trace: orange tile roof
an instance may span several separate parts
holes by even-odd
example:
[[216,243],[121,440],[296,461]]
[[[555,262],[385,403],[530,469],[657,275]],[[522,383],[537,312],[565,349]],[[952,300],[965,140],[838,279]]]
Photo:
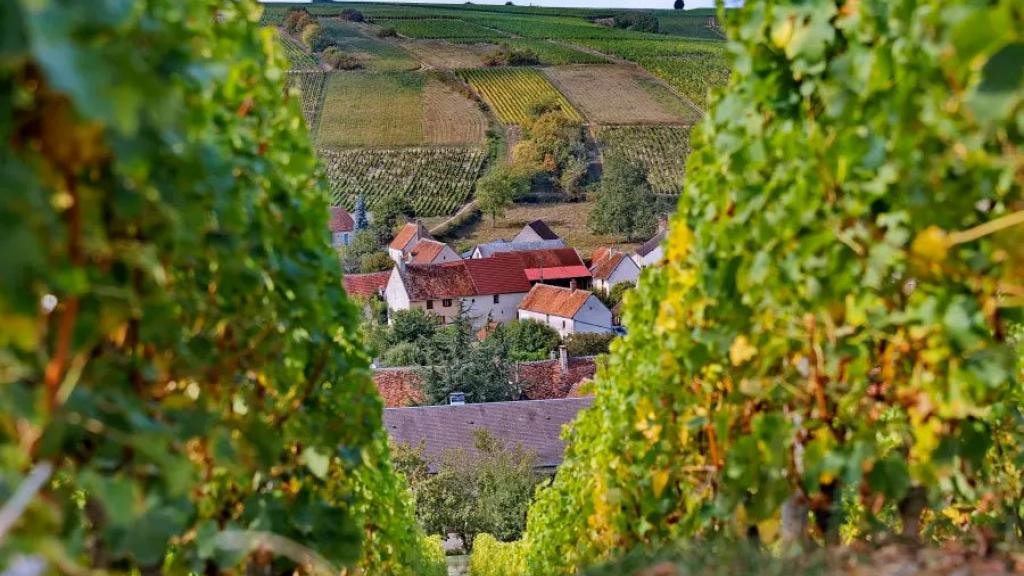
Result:
[[352,216],[342,207],[333,205],[330,209],[329,230],[332,232],[350,232],[354,230],[354,222]]
[[397,250],[404,250],[407,245],[415,238],[422,238],[433,239],[420,222],[411,222],[404,225],[395,237],[390,244],[390,248]]
[[487,258],[466,260],[465,263],[479,295],[523,293],[529,292],[531,286],[527,276],[524,272],[521,261],[513,255],[503,253]]
[[411,300],[416,301],[455,298],[476,295],[477,291],[470,274],[463,260],[440,264],[412,264],[406,265],[405,270],[400,270],[401,277]]
[[366,274],[348,274],[343,277],[343,284],[345,289],[348,294],[353,296],[368,297],[376,295],[379,291],[385,288],[392,272],[390,271],[379,272]]
[[593,294],[585,290],[558,287],[544,284],[536,284],[519,305],[519,309],[537,313],[546,314],[567,318],[573,318],[587,300]]
[[548,249],[517,251],[512,253],[522,260],[524,268],[547,268],[569,266],[583,266],[584,264],[577,251],[571,248],[558,248],[554,249]]
[[444,249],[446,245],[431,239],[424,238],[418,241],[409,251],[409,263],[433,263],[437,257]]
[[600,255],[600,259],[595,258],[590,270],[594,278],[606,280],[613,274],[616,269],[626,256],[624,253],[614,250],[604,249]]

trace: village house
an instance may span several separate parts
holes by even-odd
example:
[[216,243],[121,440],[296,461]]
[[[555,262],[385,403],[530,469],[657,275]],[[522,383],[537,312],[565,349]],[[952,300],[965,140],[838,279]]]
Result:
[[409,252],[423,239],[433,240],[428,230],[419,221],[406,223],[398,232],[388,247],[388,254],[396,263],[404,260]]
[[636,261],[623,252],[615,249],[607,248],[600,248],[594,252],[590,269],[593,279],[593,288],[608,292],[616,285],[625,282],[636,284],[640,273],[640,268]]
[[658,224],[658,232],[653,237],[636,249],[632,256],[637,265],[642,269],[651,266],[660,264],[664,258],[664,253],[663,244],[667,235],[668,223],[667,218],[660,218]]
[[461,258],[450,246],[432,239],[422,238],[405,254],[405,261],[408,263],[423,264],[429,264],[449,262],[460,260]]
[[565,446],[561,436],[562,427],[575,419],[578,413],[593,403],[593,397],[546,400],[448,405],[385,409],[383,416],[384,429],[395,444],[423,448],[422,455],[427,464],[429,474],[434,474],[439,470],[446,453],[461,448],[471,456],[477,453],[474,442],[476,431],[482,429],[511,446],[519,446],[535,455],[535,470],[544,474],[552,474],[562,462]]
[[354,232],[354,221],[352,217],[343,207],[333,205],[330,209],[330,217],[328,227],[331,234],[331,241],[332,245],[335,249],[348,246],[351,242],[352,236]]
[[462,254],[466,258],[472,258],[477,259],[490,257],[498,253],[539,250],[566,248],[566,244],[560,239],[553,240],[532,241],[524,242],[511,242],[503,240],[499,240],[478,245],[468,252]]
[[343,285],[348,295],[354,297],[366,299],[376,296],[383,297],[384,291],[391,274],[390,271],[379,272],[363,274],[347,274],[343,276]]
[[422,309],[436,315],[440,324],[450,324],[461,314],[469,319],[474,328],[479,329],[491,322],[508,322],[517,318],[519,304],[530,290],[530,284],[519,259],[507,254],[500,254],[492,258],[473,260],[461,260],[436,264],[408,264],[401,262],[391,273],[384,293],[390,313],[401,310]]
[[529,222],[512,240],[512,242],[523,242],[554,241],[561,239],[543,220],[537,220]]
[[563,338],[571,334],[580,333],[612,333],[612,313],[593,293],[573,286],[566,288],[537,283],[520,303],[518,316],[520,320],[535,320],[548,325],[559,333]]
[[574,283],[580,287],[589,287],[591,280],[591,273],[577,251],[572,248],[559,248],[555,249],[529,250],[512,252],[507,255],[518,259],[524,272],[532,285],[541,283],[567,287]]

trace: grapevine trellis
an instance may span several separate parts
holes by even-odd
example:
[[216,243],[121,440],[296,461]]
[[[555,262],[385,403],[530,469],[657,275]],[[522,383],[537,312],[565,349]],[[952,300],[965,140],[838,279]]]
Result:
[[455,147],[416,147],[396,149],[321,149],[320,155],[331,184],[332,203],[352,208],[358,195],[363,194],[371,210],[387,196],[403,195],[419,217],[438,216],[452,213],[469,200],[485,159],[485,152],[479,148]]
[[291,88],[297,88],[301,94],[301,107],[303,116],[311,133],[315,132],[322,106],[323,94],[326,81],[326,74],[319,70],[310,70],[306,71],[290,71],[286,77],[286,87]]
[[689,153],[689,126],[614,126],[597,129],[598,140],[604,149],[622,153],[625,157],[642,163],[647,171],[647,178],[654,192],[660,194],[678,195],[681,191],[684,181],[686,158]]
[[529,109],[531,105],[548,99],[557,101],[562,110],[570,119],[580,122],[584,119],[550,81],[537,70],[532,68],[485,68],[462,70],[458,72],[459,76],[470,84],[489,103],[504,124],[521,124],[529,118]]

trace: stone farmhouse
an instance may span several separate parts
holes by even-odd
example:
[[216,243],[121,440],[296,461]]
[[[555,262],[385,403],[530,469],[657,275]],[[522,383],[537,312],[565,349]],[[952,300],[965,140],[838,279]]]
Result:
[[562,337],[576,333],[607,333],[613,331],[612,312],[591,292],[573,287],[566,288],[544,284],[536,284],[520,304],[518,316],[520,320],[534,320],[546,324],[558,332]]

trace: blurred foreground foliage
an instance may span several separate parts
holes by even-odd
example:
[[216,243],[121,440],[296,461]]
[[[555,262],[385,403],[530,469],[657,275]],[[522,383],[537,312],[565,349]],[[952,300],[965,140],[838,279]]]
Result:
[[46,480],[21,513],[0,548],[0,566],[23,554],[34,555],[56,571],[79,574],[92,570],[191,573],[230,570],[242,563],[274,573],[354,566],[369,574],[444,574],[439,541],[427,540],[414,522],[408,490],[389,462],[380,411],[357,335],[357,309],[343,296],[338,262],[328,243],[326,191],[293,93],[284,91],[286,61],[271,30],[258,28],[260,8],[251,1],[161,0],[134,2],[5,1],[0,46],[0,239],[5,261],[0,270],[0,501],[12,505],[12,494],[31,470]]

